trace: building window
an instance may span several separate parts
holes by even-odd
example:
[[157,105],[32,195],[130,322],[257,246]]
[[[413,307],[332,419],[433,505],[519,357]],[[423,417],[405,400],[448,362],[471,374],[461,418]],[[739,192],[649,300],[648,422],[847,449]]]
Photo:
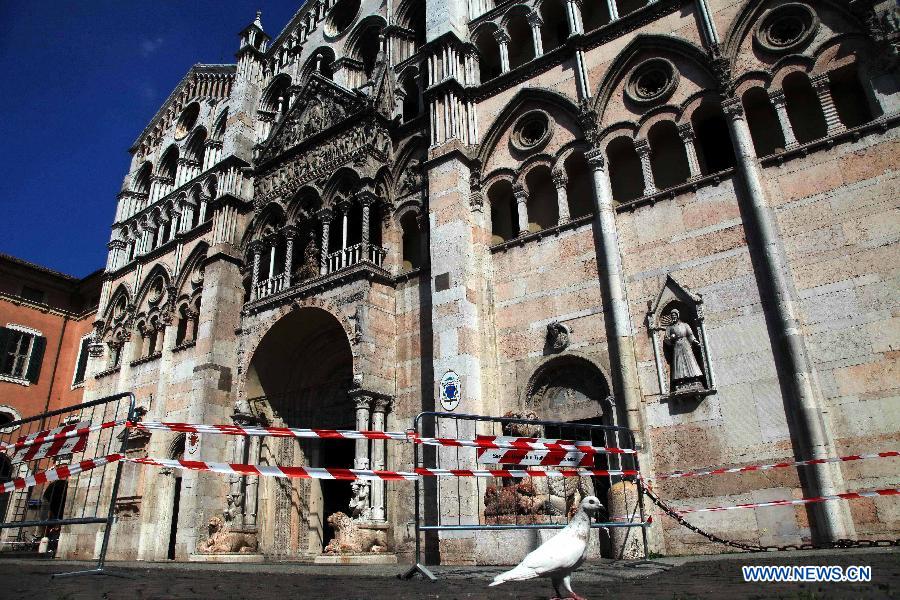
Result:
[[38,303],[45,303],[45,291],[31,287],[26,285],[22,289],[21,297],[27,300]]
[[89,335],[81,339],[72,386],[74,387],[83,385],[85,378],[86,371],[89,354],[88,355],[88,350],[91,340],[91,336]]
[[0,376],[18,381],[35,383],[38,379],[39,374],[46,344],[46,338],[42,337],[39,332],[17,327],[2,327],[0,331]]

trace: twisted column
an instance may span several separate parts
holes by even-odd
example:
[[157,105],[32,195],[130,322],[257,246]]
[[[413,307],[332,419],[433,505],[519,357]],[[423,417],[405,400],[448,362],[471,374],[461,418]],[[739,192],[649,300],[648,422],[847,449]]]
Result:
[[643,194],[646,196],[656,193],[658,190],[655,185],[650,158],[650,147],[647,139],[636,139],[634,145],[635,149],[640,159],[644,181],[644,189]]
[[328,273],[328,254],[330,239],[330,227],[333,217],[332,209],[324,208],[318,212],[319,219],[322,223],[322,242],[321,247],[320,274],[324,275]]

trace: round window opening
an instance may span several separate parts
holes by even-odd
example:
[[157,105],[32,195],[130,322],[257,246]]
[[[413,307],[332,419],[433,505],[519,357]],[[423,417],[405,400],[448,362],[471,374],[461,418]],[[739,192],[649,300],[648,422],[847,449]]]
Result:
[[159,302],[163,296],[164,292],[164,282],[161,277],[157,277],[152,284],[149,293],[148,298],[149,302],[154,304]]
[[199,115],[200,107],[198,103],[193,103],[185,108],[180,117],[176,126],[175,135],[175,140],[182,140],[192,130],[196,123]]
[[639,104],[645,104],[664,101],[674,92],[678,83],[678,71],[670,61],[660,58],[653,58],[642,63],[634,69],[625,87],[625,93],[630,100]]
[[113,315],[115,320],[119,320],[124,319],[127,307],[127,303],[124,297],[121,297],[115,305]]
[[511,137],[511,141],[513,145],[517,150],[522,151],[532,150],[545,144],[549,141],[552,131],[552,122],[549,116],[546,112],[538,110],[527,113],[518,119],[513,128],[513,133]]
[[808,42],[815,33],[818,26],[818,20],[811,8],[803,4],[794,3],[783,5],[767,12],[763,15],[754,37],[758,45],[770,52],[779,52],[794,49]]
[[359,11],[360,5],[360,0],[340,0],[332,9],[326,22],[325,33],[330,36],[336,36],[345,32],[355,20]]

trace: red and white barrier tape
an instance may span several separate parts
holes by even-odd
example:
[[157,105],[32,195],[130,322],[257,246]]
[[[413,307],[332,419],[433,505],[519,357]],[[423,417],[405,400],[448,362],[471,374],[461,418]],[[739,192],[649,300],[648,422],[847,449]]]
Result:
[[62,465],[22,478],[17,478],[0,485],[0,494],[32,487],[49,482],[65,480],[77,474],[121,460],[126,457],[122,454],[111,454],[106,456],[82,461],[68,465]]
[[900,457],[900,451],[889,451],[877,453],[854,455],[839,457],[767,464],[728,468],[723,468],[685,472],[675,472],[656,476],[657,479],[671,479],[688,477],[759,471],[781,468],[853,461],[878,458]]
[[295,467],[222,463],[166,459],[144,458],[126,459],[135,463],[162,467],[231,474],[271,476],[289,478],[352,480],[414,480],[420,477],[495,477],[508,478],[537,477],[558,477],[617,476],[638,475],[637,471],[586,469],[555,469],[487,470],[449,469],[436,469],[418,468],[413,471],[394,471],[333,468]]
[[81,422],[77,424],[58,427],[54,429],[38,432],[19,438],[16,442],[6,443],[0,442],[0,452],[4,452],[10,450],[16,450],[48,442],[83,436],[84,434],[125,424],[125,421],[114,421],[91,426],[89,422]]
[[676,509],[677,513],[684,514],[706,512],[715,512],[739,509],[743,509],[778,506],[801,505],[821,502],[841,499],[850,500],[864,498],[900,495],[900,488],[885,489],[857,492],[852,492],[808,498],[787,500],[782,500],[754,503],[750,503],[727,506],[700,508]]
[[474,440],[461,440],[449,438],[420,437],[413,432],[396,432],[317,429],[227,425],[213,425],[167,422],[129,422],[128,427],[147,431],[158,430],[175,432],[209,434],[221,434],[254,437],[268,436],[279,437],[334,439],[358,439],[410,441],[420,444],[450,447],[468,447],[493,449],[542,450],[569,452],[581,452],[587,454],[634,454],[638,450],[609,447],[596,447],[587,442],[567,440],[497,436],[480,436]]

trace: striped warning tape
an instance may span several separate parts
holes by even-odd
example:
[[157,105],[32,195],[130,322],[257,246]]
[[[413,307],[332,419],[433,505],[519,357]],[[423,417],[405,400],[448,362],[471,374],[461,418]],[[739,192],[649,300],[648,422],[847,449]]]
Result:
[[0,442],[0,452],[19,449],[49,442],[63,440],[75,437],[79,437],[91,432],[114,427],[125,424],[125,421],[114,421],[91,426],[88,422],[81,422],[77,424],[63,426],[52,429],[34,433],[19,439],[15,442]]
[[568,440],[533,438],[519,438],[503,436],[480,436],[474,440],[461,440],[450,438],[420,437],[414,431],[404,432],[370,431],[317,429],[227,425],[213,425],[167,422],[129,422],[128,427],[148,431],[158,430],[175,432],[209,434],[220,434],[259,437],[264,436],[281,437],[332,439],[357,439],[411,441],[419,444],[449,447],[466,447],[496,449],[535,450],[545,450],[569,452],[581,452],[587,454],[634,454],[639,450],[610,447],[594,447],[589,442]]
[[877,458],[900,457],[900,451],[887,451],[877,453],[853,455],[847,456],[796,461],[728,468],[720,468],[708,470],[701,470],[686,472],[675,472],[656,476],[657,479],[671,479],[689,477],[758,471],[790,467],[854,461]]
[[141,464],[162,467],[231,474],[271,476],[289,478],[347,480],[414,480],[420,477],[489,477],[512,478],[535,477],[576,477],[599,476],[637,476],[639,471],[629,470],[570,469],[473,470],[469,469],[439,469],[417,468],[412,471],[392,471],[337,468],[294,467],[268,465],[254,465],[168,459],[144,458],[134,458],[127,461]]
[[126,457],[122,454],[112,454],[82,461],[66,465],[62,465],[25,477],[16,479],[0,484],[0,494],[6,493],[31,487],[49,482],[65,480],[79,473],[122,460]]
[[778,506],[802,505],[841,499],[848,500],[876,497],[891,496],[895,496],[900,495],[900,488],[883,489],[867,491],[853,492],[799,499],[768,501],[769,502],[750,503],[716,507],[698,508],[676,509],[679,514],[684,514],[706,512],[715,512],[739,509],[745,509]]

